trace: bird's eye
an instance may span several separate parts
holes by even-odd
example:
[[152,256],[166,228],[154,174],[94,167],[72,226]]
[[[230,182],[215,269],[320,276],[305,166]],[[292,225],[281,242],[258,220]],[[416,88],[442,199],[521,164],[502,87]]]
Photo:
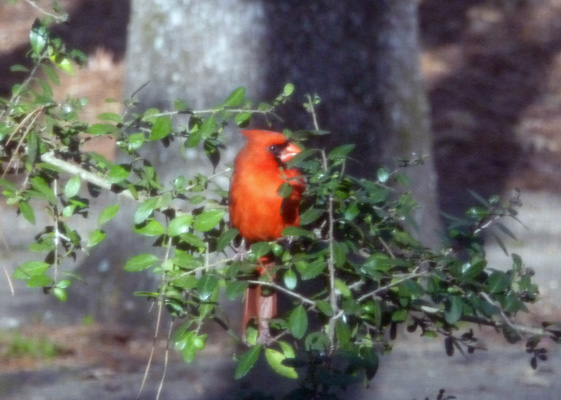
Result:
[[280,153],[281,149],[282,148],[278,145],[270,145],[268,149],[272,154],[276,156]]

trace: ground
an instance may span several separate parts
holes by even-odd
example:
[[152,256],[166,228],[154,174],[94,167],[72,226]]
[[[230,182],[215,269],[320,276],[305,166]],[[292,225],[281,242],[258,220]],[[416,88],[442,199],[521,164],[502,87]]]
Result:
[[[561,234],[556,219],[561,213],[560,173],[561,157],[561,0],[492,1],[468,0],[421,0],[420,5],[423,49],[421,63],[431,104],[442,207],[455,212],[473,201],[463,190],[468,186],[485,195],[521,188],[524,206],[520,215],[527,228],[517,225],[511,227],[520,239],[507,244],[536,269],[545,303],[538,312],[553,319],[561,315],[556,268],[561,255],[558,244]],[[7,327],[18,322],[0,314],[0,357],[0,397],[10,400],[27,399],[127,398],[138,390],[153,341],[151,332],[85,322],[79,325],[54,327],[31,322],[18,329],[19,339]],[[500,398],[521,399],[531,398],[556,399],[561,385],[556,376],[561,368],[560,353],[533,372],[523,349],[499,346],[491,351],[465,358],[457,355],[450,359],[445,357],[440,342],[427,342],[412,338],[396,348],[384,363],[370,390],[379,399],[435,398],[441,386],[460,399]],[[64,78],[58,92],[61,97],[66,93],[90,98],[87,117],[93,120],[99,111],[115,111],[117,106],[105,103],[105,98],[121,98],[129,2],[122,0],[63,0],[61,4],[71,12],[70,22],[58,25],[57,31],[73,47],[85,49],[91,61],[74,76]],[[176,391],[184,393],[182,398],[225,398],[229,381],[211,385],[203,379],[205,371],[219,369],[231,374],[230,358],[223,358],[223,345],[214,342],[196,367],[185,367],[173,353],[162,398],[174,398]],[[14,5],[0,4],[0,93],[6,93],[15,81],[7,72],[12,63],[24,63],[28,31],[38,11],[21,0]],[[142,398],[154,398],[162,372],[165,344],[158,340],[154,367]],[[0,281],[2,304],[8,307],[40,301],[40,296],[25,298],[11,296],[2,275]],[[493,265],[508,265],[508,260],[498,246],[488,243],[488,254]],[[111,157],[112,144],[96,143],[96,148]],[[4,215],[0,233],[5,237],[7,222]]]

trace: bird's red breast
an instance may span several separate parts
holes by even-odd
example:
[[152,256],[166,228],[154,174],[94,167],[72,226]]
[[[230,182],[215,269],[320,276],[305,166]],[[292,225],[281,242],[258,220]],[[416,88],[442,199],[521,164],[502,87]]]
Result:
[[[230,193],[230,217],[232,226],[238,228],[242,237],[250,242],[274,240],[282,236],[283,229],[289,226],[298,226],[300,218],[298,209],[302,193],[305,187],[300,174],[296,169],[284,169],[284,164],[301,151],[299,147],[288,141],[286,137],[280,133],[260,130],[246,130],[241,132],[248,138],[248,143],[238,154],[235,161]],[[284,182],[288,182],[292,187],[292,194],[287,198],[280,197],[277,191]]]

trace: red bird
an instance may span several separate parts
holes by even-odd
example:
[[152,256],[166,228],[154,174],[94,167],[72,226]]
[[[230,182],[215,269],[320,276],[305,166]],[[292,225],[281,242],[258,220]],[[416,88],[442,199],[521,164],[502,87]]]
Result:
[[[235,160],[230,192],[230,224],[237,229],[248,244],[260,241],[272,241],[281,237],[283,228],[300,225],[299,207],[301,196],[305,186],[300,174],[297,169],[285,169],[286,163],[302,150],[292,143],[281,133],[259,130],[245,130],[241,132],[249,139],[247,144],[238,154]],[[270,336],[268,320],[276,316],[277,301],[275,292],[265,295],[260,286],[251,286],[247,289],[243,322],[243,337],[250,319],[255,318],[258,326],[258,342],[263,343],[269,342]],[[277,192],[280,186],[287,181],[293,188],[291,195],[287,198],[280,197]],[[261,257],[260,263],[262,268],[258,269],[262,274],[272,267],[270,257]]]

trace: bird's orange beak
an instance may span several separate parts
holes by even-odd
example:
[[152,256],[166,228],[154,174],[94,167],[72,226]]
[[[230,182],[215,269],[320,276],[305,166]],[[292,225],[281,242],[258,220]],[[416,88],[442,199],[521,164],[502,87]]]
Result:
[[299,153],[301,152],[301,150],[298,146],[291,142],[289,142],[289,143],[284,149],[280,155],[280,160],[284,163],[288,162],[289,161],[295,156]]

